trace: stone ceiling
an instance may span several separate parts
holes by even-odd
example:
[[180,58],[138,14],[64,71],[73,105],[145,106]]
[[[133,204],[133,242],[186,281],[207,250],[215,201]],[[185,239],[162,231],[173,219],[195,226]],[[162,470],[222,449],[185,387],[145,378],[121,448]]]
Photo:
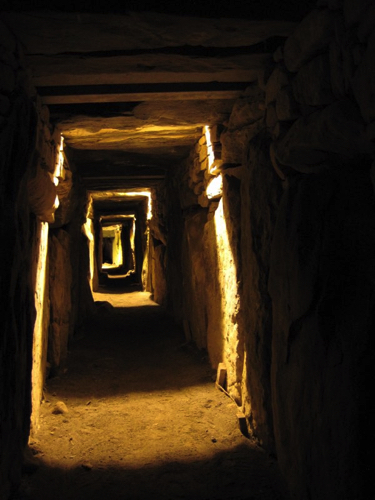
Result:
[[[90,189],[114,189],[122,186],[137,187],[145,186],[150,187],[164,176],[165,171],[180,162],[186,156],[201,132],[202,126],[226,122],[235,101],[250,84],[257,80],[274,51],[292,31],[295,24],[284,19],[272,19],[272,11],[266,20],[253,20],[239,11],[240,17],[199,17],[142,11],[112,13],[35,11],[4,12],[0,14],[22,42],[35,87],[50,111],[51,121],[60,127],[73,160]],[[259,7],[265,3],[255,2]],[[170,2],[172,12],[174,3]]]

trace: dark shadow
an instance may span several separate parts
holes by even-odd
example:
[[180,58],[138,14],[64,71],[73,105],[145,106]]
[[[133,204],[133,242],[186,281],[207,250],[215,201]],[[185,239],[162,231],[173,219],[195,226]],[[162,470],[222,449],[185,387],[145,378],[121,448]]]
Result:
[[56,398],[101,399],[138,392],[149,392],[168,389],[180,390],[185,387],[206,383],[213,384],[214,376],[212,370],[206,363],[205,353],[186,343],[182,332],[160,306],[127,307],[113,308],[110,304],[98,302],[97,309],[99,313],[88,320],[84,326],[82,336],[71,343],[66,374],[49,380],[48,386],[49,392],[56,394]]
[[104,468],[99,465],[83,463],[76,467],[51,467],[41,461],[38,470],[32,475],[24,476],[22,487],[12,500],[152,500],[276,500],[287,500],[286,494],[276,466],[259,448],[253,447],[245,443],[228,451],[215,452],[215,443],[210,442],[211,452],[207,459],[186,461],[165,461],[161,459],[136,468],[128,465],[132,460],[125,455],[114,461],[112,466]]
[[134,283],[126,278],[120,278],[115,280],[111,280],[108,286],[100,286],[97,293],[110,294],[128,294],[142,291],[142,285],[138,283]]

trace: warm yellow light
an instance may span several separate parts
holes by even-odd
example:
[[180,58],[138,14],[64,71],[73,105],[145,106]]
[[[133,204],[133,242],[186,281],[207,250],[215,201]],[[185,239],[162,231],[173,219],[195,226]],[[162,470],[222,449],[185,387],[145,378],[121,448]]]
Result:
[[58,196],[59,195],[56,195],[55,200],[53,207],[55,210],[59,207],[60,203]]
[[91,191],[90,194],[93,200],[96,201],[107,200],[119,198],[136,197],[147,197],[148,199],[147,219],[150,220],[152,217],[152,197],[150,189],[139,191],[128,191],[124,190],[118,191],[115,190],[111,191]]
[[206,139],[207,154],[208,160],[208,169],[209,173],[212,173],[212,170],[214,166],[215,161],[215,157],[213,147],[211,140],[211,137],[210,130],[209,126],[204,126],[204,131]]
[[223,200],[221,199],[215,212],[214,218],[218,264],[218,278],[220,285],[221,296],[222,326],[222,338],[224,339],[221,355],[221,359],[227,367],[227,377],[228,391],[232,399],[241,404],[241,395],[237,375],[237,363],[240,358],[239,350],[240,345],[237,317],[240,305],[237,278],[237,273],[236,262],[233,253],[227,226],[226,215],[224,212],[224,207]]
[[64,179],[65,178],[64,165],[64,156],[63,152],[64,146],[64,139],[62,135],[60,138],[60,143],[56,161],[55,170],[53,176],[53,181],[56,186],[58,185],[60,179]]
[[94,235],[94,227],[92,219],[91,220],[90,215],[92,208],[92,199],[93,198],[89,197],[89,201],[87,207],[86,216],[86,220],[82,227],[83,232],[88,239],[89,247],[89,282],[91,290],[93,289],[93,282],[95,266],[95,258]]
[[44,378],[45,348],[46,339],[44,338],[43,323],[45,288],[47,263],[48,241],[49,224],[46,222],[39,222],[36,245],[37,263],[34,288],[34,295],[36,315],[34,326],[33,338],[32,359],[32,409],[31,422],[32,426],[31,433],[33,435],[39,427],[39,410],[42,397]]
[[216,177],[214,177],[210,180],[206,190],[206,194],[208,199],[216,199],[221,198],[222,194],[223,184],[222,176],[220,175]]
[[136,192],[125,192],[124,195],[127,196],[133,197],[138,196],[144,196],[148,198],[148,203],[147,220],[150,220],[152,217],[152,201],[151,192],[149,191],[138,191]]
[[128,220],[132,219],[136,220],[136,217],[134,213],[132,214],[133,213],[129,214],[117,214],[102,216],[99,218],[100,222],[104,221],[123,220]]
[[130,233],[130,243],[133,261],[134,264],[136,262],[135,251],[135,240],[136,224],[136,220],[134,217],[132,226],[132,230]]

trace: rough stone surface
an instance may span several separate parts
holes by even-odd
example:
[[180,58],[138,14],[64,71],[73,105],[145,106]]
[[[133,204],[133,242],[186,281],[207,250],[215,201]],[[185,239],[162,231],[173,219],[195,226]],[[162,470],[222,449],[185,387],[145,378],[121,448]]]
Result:
[[[207,19],[146,12],[131,12],[104,15],[81,13],[78,21],[75,13],[49,12],[37,13],[4,13],[4,17],[26,46],[28,62],[33,69],[34,84],[42,90],[44,103],[57,107],[55,117],[69,145],[77,149],[112,150],[116,148],[131,154],[147,156],[150,165],[168,159],[170,165],[177,164],[187,156],[203,125],[215,125],[226,120],[236,99],[258,76],[269,59],[267,44],[275,39],[288,36],[294,26],[292,22],[242,19]],[[86,110],[92,103],[97,110],[93,113]],[[103,86],[110,89],[101,95]],[[94,86],[87,95],[87,86]]]
[[259,120],[252,124],[238,130],[226,130],[221,134],[222,152],[222,159],[223,163],[234,164],[241,164],[243,163],[246,146],[253,137],[258,134],[261,129],[264,128],[264,120]]
[[51,309],[50,318],[50,330],[49,339],[48,358],[51,368],[51,374],[55,374],[64,369],[66,361],[71,320],[71,296],[72,274],[70,259],[70,238],[68,233],[62,229],[52,231],[50,239],[49,258],[49,273],[50,305]]
[[67,405],[62,401],[57,401],[52,410],[52,413],[56,415],[60,415],[67,414],[69,411]]
[[[374,157],[374,7],[367,0],[321,0],[272,58],[277,38],[267,56],[268,36],[289,35],[291,26],[237,20],[175,20],[163,15],[111,16],[110,30],[104,16],[82,17],[87,23],[70,14],[16,15],[19,31],[30,41],[28,59],[43,98],[32,89],[19,47],[10,31],[0,26],[0,197],[2,256],[1,266],[2,318],[0,348],[0,497],[7,500],[20,475],[23,452],[30,426],[30,388],[32,335],[35,316],[32,280],[38,222],[29,204],[27,181],[31,197],[47,195],[41,187],[55,169],[58,128],[50,126],[49,113],[66,131],[72,168],[97,187],[109,192],[136,185],[152,187],[156,218],[151,224],[148,287],[184,327],[186,339],[207,350],[211,364],[224,363],[228,374],[226,388],[246,416],[249,430],[270,453],[276,453],[294,500],[348,500],[368,498],[363,485],[369,471],[368,438],[372,433],[366,383],[374,378],[369,352],[374,321],[374,167],[367,173]],[[58,189],[62,202],[52,233],[51,335],[54,340],[52,374],[65,355],[67,339],[80,332],[83,320],[92,307],[89,257],[92,244],[81,230],[88,210],[87,196],[69,173]],[[223,177],[222,199],[208,200],[205,190],[211,178],[206,139],[202,135],[202,125],[218,125],[212,136],[216,168]],[[147,226],[144,209],[137,211],[136,262],[143,260]],[[177,85],[201,87],[213,82],[234,85],[235,91],[200,90],[186,93]],[[165,181],[168,191],[153,189]],[[144,84],[144,92],[127,85]],[[299,106],[291,93],[292,81]],[[51,44],[44,43],[52,29]],[[97,39],[86,35],[100,31]],[[49,102],[51,114],[42,103]]]
[[266,88],[266,105],[273,103],[276,99],[281,89],[286,86],[290,83],[290,79],[288,73],[282,65],[278,65],[272,72],[267,81]]
[[159,304],[164,305],[166,302],[166,281],[165,277],[166,273],[165,252],[165,245],[160,243],[154,247],[152,255],[152,280],[153,300]]
[[30,206],[34,214],[42,221],[51,223],[54,222],[55,202],[57,193],[56,188],[48,173],[38,165],[37,168],[35,177],[29,180],[28,184],[29,200]]
[[[34,270],[31,252],[36,233],[36,223],[30,212],[27,200],[27,170],[31,163],[35,134],[35,112],[24,88],[20,87],[9,88],[9,80],[6,74],[0,71],[0,88],[12,90],[8,95],[9,107],[7,114],[6,127],[0,126],[0,211],[1,215],[0,232],[1,250],[0,273],[0,288],[1,298],[0,313],[2,320],[0,339],[0,497],[7,499],[17,483],[19,483],[23,458],[23,449],[27,442],[30,428],[31,398],[31,347],[35,316],[33,291],[31,285]],[[11,57],[16,46],[15,38],[0,20],[0,35],[1,51]]]
[[269,287],[273,306],[272,374],[272,398],[277,455],[282,468],[291,488],[293,498],[361,498],[364,491],[362,468],[366,459],[361,455],[368,430],[366,413],[368,409],[365,378],[370,374],[370,360],[367,354],[370,333],[373,323],[374,258],[372,249],[374,244],[374,201],[368,175],[355,169],[344,174],[331,176],[302,177],[290,182],[281,202],[272,245],[271,265]]
[[183,325],[186,338],[195,342],[199,349],[207,349],[207,315],[206,308],[207,296],[209,292],[206,285],[206,265],[204,257],[204,239],[203,241],[204,228],[207,221],[207,209],[201,209],[196,212],[193,212],[185,217],[185,228],[184,235],[185,241],[182,248],[183,272],[183,284],[184,292],[183,311],[185,320]]
[[236,101],[231,112],[228,124],[228,129],[232,131],[242,128],[255,122],[262,118],[264,112],[262,108],[264,104],[264,93],[260,90],[258,86],[254,84],[253,86],[246,89],[243,96]]
[[271,391],[270,376],[271,360],[272,308],[267,286],[270,264],[270,251],[281,189],[280,182],[273,169],[268,157],[268,138],[261,134],[250,145],[246,160],[245,169],[241,183],[241,239],[240,244],[242,276],[240,321],[240,327],[244,340],[244,348],[245,354],[243,379],[242,377],[243,410],[250,423],[250,430],[269,451],[273,451],[272,408],[270,399]]
[[293,88],[295,99],[300,103],[315,106],[320,106],[330,104],[334,99],[332,91],[330,69],[330,62],[328,54],[323,54],[313,58],[313,59],[301,67],[293,81]]
[[348,98],[335,103],[321,110],[301,118],[294,123],[287,134],[276,145],[276,157],[281,164],[289,166],[297,170],[308,173],[322,165],[341,164],[372,151],[372,146],[365,136],[365,127],[357,108]]
[[287,69],[292,72],[296,72],[306,62],[316,55],[329,44],[333,35],[333,18],[332,14],[329,10],[321,9],[316,9],[311,12],[297,27],[293,34],[287,40],[284,47],[284,61]]
[[289,121],[294,120],[300,117],[300,112],[298,104],[295,99],[293,93],[291,86],[287,86],[280,89],[277,95],[275,109],[278,120],[283,121]]

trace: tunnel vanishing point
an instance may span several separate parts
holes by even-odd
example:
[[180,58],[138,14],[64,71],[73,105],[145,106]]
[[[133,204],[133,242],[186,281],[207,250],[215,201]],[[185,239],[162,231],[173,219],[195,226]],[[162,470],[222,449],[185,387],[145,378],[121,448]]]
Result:
[[50,2],[1,2],[0,19],[1,334],[0,339],[0,499],[8,500],[20,480],[24,450],[37,425],[44,380],[64,370],[68,346],[93,306],[92,293],[117,270],[144,288],[184,329],[186,340],[207,351],[213,370],[220,366],[226,370],[226,389],[246,417],[248,432],[276,459],[293,500],[354,500],[374,498],[366,486],[371,474],[373,402],[368,388],[374,379],[372,351],[375,320],[375,3],[370,0],[343,0],[185,3],[169,2],[158,8],[146,1],[130,2],[123,10],[113,2]]

